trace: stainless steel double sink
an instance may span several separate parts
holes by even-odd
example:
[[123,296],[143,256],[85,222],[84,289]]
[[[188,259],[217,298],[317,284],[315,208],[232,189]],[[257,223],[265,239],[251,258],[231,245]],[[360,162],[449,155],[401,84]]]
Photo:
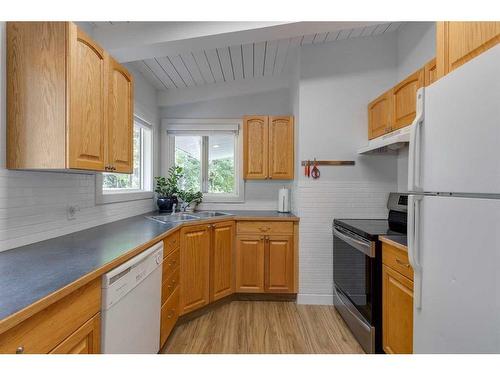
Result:
[[231,214],[223,212],[215,211],[202,211],[194,213],[189,213],[179,212],[181,213],[168,214],[152,216],[146,216],[146,218],[160,222],[165,223],[170,223],[183,222],[187,221],[204,219],[209,218],[225,216],[230,216]]

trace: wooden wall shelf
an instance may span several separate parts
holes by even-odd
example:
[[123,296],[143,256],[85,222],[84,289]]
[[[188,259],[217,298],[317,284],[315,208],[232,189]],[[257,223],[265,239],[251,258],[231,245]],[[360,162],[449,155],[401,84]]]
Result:
[[[316,160],[316,165],[319,166],[351,166],[355,165],[355,161],[332,160],[331,160]],[[312,160],[305,160],[301,161],[301,166],[306,166],[309,161],[311,168],[314,164],[314,159]]]

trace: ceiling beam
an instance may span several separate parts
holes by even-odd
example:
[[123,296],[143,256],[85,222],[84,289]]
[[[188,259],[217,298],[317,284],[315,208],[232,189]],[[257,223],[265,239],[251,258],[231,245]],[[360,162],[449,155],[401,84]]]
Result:
[[134,22],[108,26],[94,27],[92,36],[120,62],[127,62],[160,57],[177,55],[189,52],[214,49],[229,46],[291,38],[301,35],[309,35],[381,24],[385,22]]

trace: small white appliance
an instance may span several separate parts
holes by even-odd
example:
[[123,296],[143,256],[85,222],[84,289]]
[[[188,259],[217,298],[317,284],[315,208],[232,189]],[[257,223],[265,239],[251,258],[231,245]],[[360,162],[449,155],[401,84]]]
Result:
[[163,243],[161,242],[102,276],[102,331],[101,345],[102,353],[129,354],[154,354],[159,352],[160,329],[161,287],[163,252]]
[[283,213],[289,213],[290,211],[290,190],[284,187],[279,190],[278,197],[278,212]]
[[411,130],[409,157],[408,188],[410,192],[408,203],[408,241],[409,259],[414,271],[414,310],[413,353],[500,353],[500,224],[500,45],[489,50],[417,93],[417,115]]

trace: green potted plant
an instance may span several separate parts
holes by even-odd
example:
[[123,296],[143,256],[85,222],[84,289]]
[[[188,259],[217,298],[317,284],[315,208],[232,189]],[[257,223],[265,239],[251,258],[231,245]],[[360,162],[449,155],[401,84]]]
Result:
[[190,191],[180,191],[179,194],[179,198],[181,198],[185,206],[185,210],[188,211],[194,211],[197,205],[202,202],[203,195],[201,191],[196,192],[192,190],[188,190]]
[[157,204],[160,212],[171,212],[174,204],[178,204],[177,196],[179,195],[178,182],[183,176],[182,171],[183,173],[182,167],[171,166],[168,171],[169,175],[167,178],[160,176],[155,177],[155,191],[157,194]]

